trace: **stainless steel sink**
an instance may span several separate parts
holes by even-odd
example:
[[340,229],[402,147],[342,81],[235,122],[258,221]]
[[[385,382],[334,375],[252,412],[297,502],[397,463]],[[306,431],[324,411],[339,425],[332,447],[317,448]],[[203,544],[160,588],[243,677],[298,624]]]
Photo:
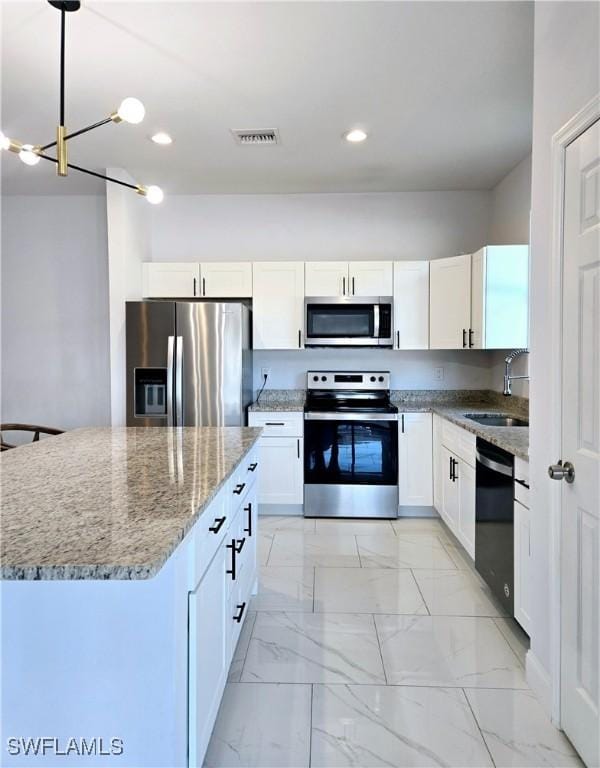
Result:
[[485,426],[504,427],[528,427],[530,423],[526,420],[504,414],[470,414],[466,413],[465,417],[478,423]]

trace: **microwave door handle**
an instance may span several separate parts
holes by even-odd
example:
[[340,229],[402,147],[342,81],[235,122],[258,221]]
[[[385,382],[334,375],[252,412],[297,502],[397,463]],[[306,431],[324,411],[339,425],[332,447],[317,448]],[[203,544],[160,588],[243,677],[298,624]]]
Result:
[[183,373],[183,336],[177,336],[177,341],[175,351],[175,363],[176,367],[175,374],[175,426],[183,426],[183,405],[182,401]]
[[373,324],[373,335],[376,339],[380,337],[380,305],[377,303],[373,305],[374,326]]
[[168,336],[167,355],[167,426],[174,426],[173,413],[173,376],[174,354],[174,336]]

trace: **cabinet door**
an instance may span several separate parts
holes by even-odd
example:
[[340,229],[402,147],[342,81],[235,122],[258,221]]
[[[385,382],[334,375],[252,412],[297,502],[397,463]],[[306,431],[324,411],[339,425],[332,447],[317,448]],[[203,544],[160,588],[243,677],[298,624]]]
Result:
[[394,349],[428,349],[429,345],[429,261],[407,261],[394,263],[393,271],[394,275],[394,285],[393,289],[394,303],[394,325],[395,329],[394,344]]
[[515,499],[514,506],[514,617],[528,634],[530,634],[531,614],[531,584],[532,580],[531,557],[531,551],[530,510]]
[[229,659],[227,653],[227,611],[229,604],[226,593],[225,573],[226,569],[226,548],[222,544],[197,588],[188,595],[188,657],[189,691],[188,696],[190,765],[201,766],[218,711],[228,672]]
[[200,264],[201,288],[201,296],[209,298],[241,298],[252,297],[252,264],[248,262],[236,262],[217,263],[204,263]]
[[443,500],[441,512],[443,518],[450,529],[458,537],[459,494],[459,486],[457,481],[452,480],[451,473],[452,462],[457,460],[444,445],[442,448],[442,465],[443,475],[442,494]]
[[443,498],[443,483],[444,479],[443,474],[444,470],[442,446],[442,421],[440,416],[433,414],[433,502],[434,506],[440,515],[442,514]]
[[468,345],[468,333],[471,317],[471,255],[463,255],[454,257],[430,261],[430,349],[452,349],[463,348]]
[[148,298],[177,298],[194,297],[199,295],[199,286],[200,268],[198,263],[143,263],[143,297]]
[[305,295],[309,297],[323,297],[348,295],[350,286],[348,272],[348,262],[333,261],[331,262],[305,262]]
[[350,281],[349,292],[350,295],[365,297],[388,296],[392,296],[393,292],[393,262],[381,261],[365,262],[349,262],[349,277]]
[[433,502],[432,445],[432,415],[428,413],[407,413],[400,414],[399,437],[399,504],[407,506],[431,506]]
[[475,470],[470,465],[459,459],[455,471],[459,492],[458,529],[457,536],[472,559],[475,557],[475,499],[476,495],[475,476]]
[[485,319],[484,306],[486,253],[486,249],[482,248],[472,256],[471,302],[471,332],[469,340],[469,345],[474,348],[480,349],[484,347],[485,332],[484,323]]
[[255,262],[253,268],[253,349],[297,349],[303,347],[304,279],[304,264],[300,262]]
[[260,452],[261,472],[259,490],[259,503],[264,504],[303,504],[303,438],[279,437],[265,437],[260,440],[259,444]]

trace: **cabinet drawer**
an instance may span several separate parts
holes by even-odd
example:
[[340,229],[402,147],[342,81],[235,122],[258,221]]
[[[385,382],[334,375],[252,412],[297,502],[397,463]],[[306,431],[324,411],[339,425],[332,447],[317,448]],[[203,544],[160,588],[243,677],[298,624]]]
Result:
[[257,444],[247,455],[243,457],[238,467],[232,476],[229,495],[232,512],[235,512],[238,507],[255,483],[258,474],[259,462],[259,449]]
[[190,590],[194,591],[230,528],[232,518],[228,501],[229,485],[222,489],[204,512],[189,534]]
[[264,431],[262,437],[303,437],[303,423],[304,415],[302,411],[294,412],[273,411],[267,412],[255,412],[251,411],[249,414],[249,426],[254,427],[262,427]]
[[451,452],[463,460],[472,467],[475,467],[476,459],[476,436],[464,429],[444,419],[442,422],[442,444]]

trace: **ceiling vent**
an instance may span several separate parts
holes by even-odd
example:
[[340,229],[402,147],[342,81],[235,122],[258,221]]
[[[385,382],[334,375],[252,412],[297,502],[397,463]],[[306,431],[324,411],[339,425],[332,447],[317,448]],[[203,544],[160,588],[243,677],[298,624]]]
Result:
[[275,145],[280,143],[279,133],[277,129],[252,130],[232,129],[232,133],[236,142],[241,145]]

